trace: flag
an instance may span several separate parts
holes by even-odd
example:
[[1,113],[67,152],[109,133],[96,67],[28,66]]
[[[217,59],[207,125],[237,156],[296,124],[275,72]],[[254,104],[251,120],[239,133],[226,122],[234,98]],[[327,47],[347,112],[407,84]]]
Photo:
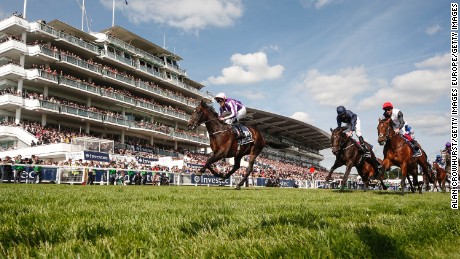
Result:
[[126,5],[128,5],[128,4],[127,0],[125,0]]

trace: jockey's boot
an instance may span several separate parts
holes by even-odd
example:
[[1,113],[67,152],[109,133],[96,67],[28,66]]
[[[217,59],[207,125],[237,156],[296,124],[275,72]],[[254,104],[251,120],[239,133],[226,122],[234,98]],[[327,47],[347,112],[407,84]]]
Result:
[[237,135],[236,136],[237,139],[239,139],[245,136],[244,135],[244,134],[241,128],[241,124],[239,122],[235,122],[233,125],[235,126]]
[[413,145],[413,150],[414,152],[413,157],[416,157],[421,156],[422,153],[420,149],[416,140],[412,139],[411,141],[412,147]]
[[365,157],[370,157],[371,155],[365,144],[364,140],[362,136],[357,137],[359,138],[360,146],[361,151],[363,152]]

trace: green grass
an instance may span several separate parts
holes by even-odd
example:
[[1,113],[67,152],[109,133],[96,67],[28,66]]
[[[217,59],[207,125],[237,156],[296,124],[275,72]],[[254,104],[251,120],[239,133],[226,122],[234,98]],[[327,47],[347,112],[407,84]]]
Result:
[[96,186],[42,185],[24,185],[0,184],[0,257],[38,257],[95,258],[108,257],[207,258],[211,257],[222,258],[401,258],[459,258],[460,236],[460,219],[458,210],[450,210],[450,195],[446,193],[407,194],[403,197],[396,192],[369,192],[355,191],[342,193],[331,190],[287,189],[279,188],[251,188],[238,191],[229,188],[209,187]]

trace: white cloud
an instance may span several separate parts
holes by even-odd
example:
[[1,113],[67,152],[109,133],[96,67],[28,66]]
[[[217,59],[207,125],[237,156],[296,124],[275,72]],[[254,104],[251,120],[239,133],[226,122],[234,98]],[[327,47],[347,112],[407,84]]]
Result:
[[427,28],[425,32],[430,36],[432,36],[436,34],[441,30],[441,26],[437,24],[435,25],[433,25]]
[[386,101],[392,101],[393,103],[416,104],[422,104],[433,103],[438,100],[441,96],[445,94],[450,85],[448,76],[449,54],[439,55],[415,64],[418,69],[395,77],[391,81],[388,87],[380,89],[373,95],[363,100],[359,103],[359,108],[365,108],[374,107],[376,103],[382,103]]
[[244,84],[253,83],[265,80],[275,79],[281,77],[284,67],[280,65],[269,66],[266,54],[262,52],[258,52],[244,55],[240,54],[236,54],[232,55],[231,59],[233,66],[222,69],[222,75],[217,77],[212,76],[208,78],[206,83],[217,84]]
[[[238,18],[242,17],[243,11],[243,6],[240,0],[129,0],[127,6],[120,0],[116,8],[121,10],[128,17],[130,21],[136,24],[153,22],[163,24],[190,32],[195,32],[210,27],[225,27],[232,26]],[[112,0],[100,0],[105,7],[112,9]]]
[[317,9],[319,9],[325,6],[334,2],[336,2],[333,0],[300,0],[301,5],[307,8],[314,7]]
[[309,71],[306,76],[303,82],[303,89],[307,89],[312,94],[313,98],[321,104],[329,106],[336,106],[339,104],[346,105],[351,104],[354,96],[363,92],[369,87],[369,81],[367,77],[365,69],[361,66],[356,68],[349,68],[340,70],[337,74],[327,75],[321,73],[315,69]]
[[415,132],[416,137],[417,136],[417,132],[425,134],[431,136],[448,136],[450,131],[449,126],[450,117],[446,114],[421,114],[407,119],[407,123],[412,126]]
[[235,93],[236,95],[244,97],[250,100],[263,100],[267,98],[267,96],[264,92],[260,91],[246,90],[242,91],[239,91]]
[[304,112],[296,112],[289,118],[291,118],[310,124],[312,124],[314,121],[309,114],[308,114]]

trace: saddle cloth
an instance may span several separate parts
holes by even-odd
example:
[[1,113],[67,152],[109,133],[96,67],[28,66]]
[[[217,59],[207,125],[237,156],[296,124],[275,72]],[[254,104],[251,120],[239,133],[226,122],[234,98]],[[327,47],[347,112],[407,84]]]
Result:
[[[240,138],[236,139],[238,140],[238,144],[241,145],[247,144],[254,141],[252,137],[252,134],[246,126],[240,125],[241,128],[243,132],[243,134]],[[232,129],[236,137],[238,134],[238,129],[233,124]]]

